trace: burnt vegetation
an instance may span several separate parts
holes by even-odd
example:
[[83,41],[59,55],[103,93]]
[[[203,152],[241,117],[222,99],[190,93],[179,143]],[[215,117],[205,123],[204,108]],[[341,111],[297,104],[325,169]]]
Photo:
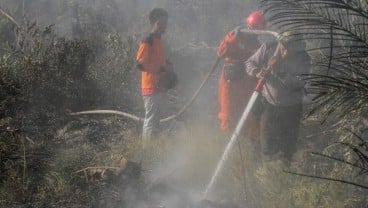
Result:
[[[187,145],[203,145],[190,148],[193,154],[182,155],[192,160],[190,165],[198,169],[191,171],[173,170],[184,178],[179,185],[170,180],[171,172],[153,181],[148,181],[143,177],[152,171],[154,164],[162,163],[161,158],[176,150],[168,150],[172,141],[157,144],[150,153],[142,153],[139,148],[140,124],[127,118],[109,115],[70,116],[72,112],[94,109],[112,109],[142,116],[143,108],[139,93],[139,77],[134,65],[135,51],[147,23],[143,13],[147,12],[141,1],[130,0],[123,3],[112,0],[89,3],[82,1],[36,1],[6,0],[0,6],[0,207],[163,207],[163,202],[168,207],[264,207],[367,207],[368,146],[367,141],[368,124],[367,99],[368,3],[362,0],[273,0],[255,1],[192,0],[186,1],[160,0],[159,4],[169,7],[170,20],[167,35],[169,56],[178,74],[178,87],[170,91],[167,115],[173,115],[186,103],[215,61],[215,48],[223,35],[239,23],[239,19],[258,6],[263,10],[270,21],[271,27],[279,32],[292,31],[302,33],[309,53],[313,58],[313,72],[304,77],[308,83],[307,91],[312,99],[306,106],[298,153],[292,168],[261,169],[255,163],[246,146],[239,148],[241,159],[234,155],[220,183],[220,193],[227,193],[227,201],[218,196],[217,201],[204,200],[197,203],[184,189],[185,185],[201,189],[210,177],[212,166],[204,170],[203,164],[215,163],[219,155],[207,153],[207,149],[222,151],[223,141],[218,142],[213,135],[203,131],[215,131],[210,127],[215,117],[214,104],[217,79],[215,73],[194,104],[177,121],[166,124],[164,132],[172,139],[177,136],[175,130],[185,130],[195,142],[188,139]],[[134,158],[143,155],[147,157],[150,164],[146,166]],[[212,137],[208,144],[202,137]],[[178,129],[184,122],[185,128]]]

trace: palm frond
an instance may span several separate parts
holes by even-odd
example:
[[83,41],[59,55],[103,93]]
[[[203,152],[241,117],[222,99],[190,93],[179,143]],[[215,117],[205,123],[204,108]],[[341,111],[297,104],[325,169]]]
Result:
[[339,36],[344,37],[348,40],[366,45],[367,45],[367,39],[365,32],[368,26],[368,13],[361,8],[357,7],[350,1],[346,2],[341,0],[264,0],[262,5],[266,13],[269,14],[270,23],[277,28],[281,28],[283,30],[291,30],[300,31],[300,29],[312,29],[316,31],[314,35],[318,37],[325,37],[329,38],[331,27],[334,36]]
[[366,66],[368,54],[368,12],[364,8],[361,1],[355,0],[346,1],[342,0],[263,0],[261,4],[269,20],[271,27],[276,28],[281,32],[290,31],[297,35],[302,34],[305,41],[312,43],[308,45],[308,52],[311,54],[318,51],[318,56],[312,57],[314,65],[318,70],[318,72],[314,72],[305,78],[309,85],[311,91],[318,92],[315,101],[318,103],[312,112],[317,112],[322,109],[327,117],[335,112],[343,116],[360,112],[367,107],[368,83],[368,70]]

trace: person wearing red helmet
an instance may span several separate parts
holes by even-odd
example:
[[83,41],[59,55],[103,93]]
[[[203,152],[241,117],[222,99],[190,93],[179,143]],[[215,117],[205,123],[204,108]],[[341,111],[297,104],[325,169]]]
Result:
[[262,13],[263,12],[257,11],[253,11],[249,16],[245,18],[245,21],[249,27],[256,30],[260,30],[265,29],[266,25],[266,22],[264,17]]
[[[217,52],[218,57],[224,59],[224,64],[221,71],[218,86],[218,105],[219,109],[218,113],[219,125],[220,130],[226,133],[229,133],[233,131],[252,93],[257,81],[255,78],[250,76],[245,73],[245,69],[244,62],[260,47],[260,43],[256,35],[253,35],[241,32],[242,27],[237,27],[226,34],[221,41],[218,47]],[[244,20],[248,28],[260,30],[266,28],[266,22],[263,14],[259,11],[253,11]],[[251,112],[244,126],[246,134],[243,136],[253,139],[258,137],[258,122],[255,116]]]

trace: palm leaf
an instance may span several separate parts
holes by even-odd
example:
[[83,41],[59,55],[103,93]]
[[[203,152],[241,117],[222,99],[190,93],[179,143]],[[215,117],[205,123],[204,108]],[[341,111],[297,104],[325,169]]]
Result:
[[318,52],[318,56],[312,57],[314,61],[314,65],[319,71],[305,76],[311,91],[317,92],[315,109],[311,112],[322,112],[327,116],[336,113],[341,116],[358,114],[367,107],[368,83],[367,57],[368,53],[368,13],[364,8],[360,1],[354,0],[347,1],[341,0],[263,0],[261,3],[266,15],[270,21],[271,28],[278,28],[280,32],[291,31],[295,34],[303,34],[304,40],[313,43],[317,42],[320,44],[310,44],[307,51],[311,54]]

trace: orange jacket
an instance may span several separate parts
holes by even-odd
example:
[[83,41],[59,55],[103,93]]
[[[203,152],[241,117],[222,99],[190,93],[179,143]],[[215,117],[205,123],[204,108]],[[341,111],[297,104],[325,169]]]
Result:
[[260,44],[256,36],[240,32],[241,31],[237,32],[236,29],[227,33],[220,43],[217,51],[217,55],[220,57],[225,59],[225,62],[234,62],[245,61],[259,48]]
[[159,81],[163,74],[160,70],[165,64],[165,58],[163,46],[161,39],[150,34],[146,39],[140,42],[138,50],[136,56],[136,60],[140,69],[142,70],[141,77],[141,91],[142,95],[148,95],[153,94],[159,92],[157,85]]
[[[220,129],[226,132],[233,130],[241,115],[256,83],[257,80],[245,74],[245,78],[237,81],[229,82],[225,79],[223,68],[219,80],[218,95],[218,101],[219,107],[218,118],[220,122]],[[244,62],[256,51],[260,44],[256,36],[239,32],[235,29],[226,34],[220,43],[217,49],[217,54],[220,58],[224,58],[225,62],[228,63]],[[257,123],[251,114],[247,121],[247,134],[251,135],[250,137],[254,138],[258,131]]]

